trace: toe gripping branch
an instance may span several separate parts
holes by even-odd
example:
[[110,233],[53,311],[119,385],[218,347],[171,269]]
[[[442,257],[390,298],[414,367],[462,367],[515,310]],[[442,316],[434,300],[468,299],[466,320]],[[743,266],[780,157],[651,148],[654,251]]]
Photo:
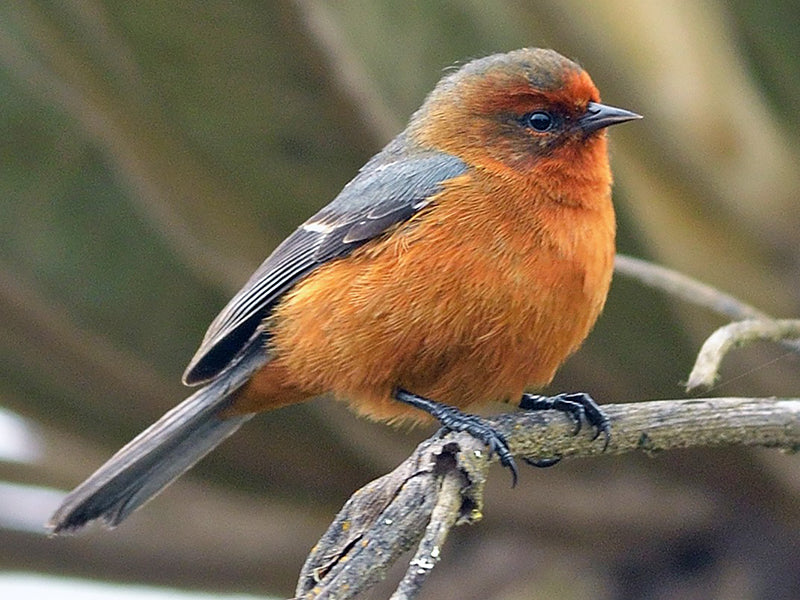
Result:
[[[555,410],[565,413],[572,418],[575,424],[573,435],[577,435],[580,431],[584,420],[595,429],[593,441],[603,434],[604,438],[603,452],[607,449],[610,439],[610,421],[598,404],[586,393],[581,392],[577,393],[563,393],[551,397],[524,393],[519,405],[521,409],[538,411],[543,410]],[[560,455],[552,458],[535,460],[524,458],[525,462],[537,467],[548,467],[558,463],[561,459]]]
[[494,429],[489,423],[475,415],[464,413],[455,407],[437,402],[399,388],[394,391],[395,399],[426,412],[438,420],[444,429],[455,432],[466,432],[486,445],[489,449],[490,455],[495,452],[497,453],[500,463],[511,471],[512,477],[512,488],[516,485],[518,478],[518,471],[515,460],[511,454],[505,437]]
[[[485,444],[489,449],[490,454],[496,452],[501,464],[509,469],[512,475],[512,487],[516,485],[518,478],[518,470],[505,438],[483,419],[475,415],[464,413],[455,407],[434,401],[399,388],[394,391],[395,399],[428,413],[440,422],[444,430],[468,433]],[[550,397],[524,393],[519,406],[525,410],[554,410],[565,413],[572,418],[575,424],[573,435],[580,433],[584,420],[595,429],[594,440],[602,434],[604,438],[603,452],[607,449],[610,439],[610,422],[607,416],[591,397],[585,393],[566,393]],[[561,460],[560,456],[537,460],[525,458],[525,462],[535,467],[548,467],[556,464]]]

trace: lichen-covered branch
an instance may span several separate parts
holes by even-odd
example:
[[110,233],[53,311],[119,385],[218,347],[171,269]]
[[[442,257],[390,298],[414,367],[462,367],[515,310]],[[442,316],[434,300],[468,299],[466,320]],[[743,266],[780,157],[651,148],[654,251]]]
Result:
[[[302,570],[296,593],[298,599],[351,599],[381,579],[391,564],[428,532],[394,598],[411,600],[440,556],[442,542],[452,524],[480,520],[483,505],[482,494],[487,472],[495,457],[489,457],[482,443],[463,432],[425,440],[397,469],[362,488],[348,501],[308,558]],[[604,406],[612,424],[612,435],[606,454],[619,454],[640,451],[651,453],[679,448],[741,445],[780,448],[790,452],[800,450],[800,399],[708,398],[704,399],[651,401]],[[560,456],[566,459],[601,454],[604,442],[594,439],[590,427],[573,436],[574,422],[560,412],[514,412],[488,420],[508,439],[513,455],[537,459]]]
[[[408,600],[415,598],[427,578],[442,556],[442,548],[449,532],[456,523],[463,509],[463,493],[469,483],[463,470],[454,468],[457,464],[453,461],[441,477],[441,483],[437,496],[437,502],[434,507],[424,534],[406,573],[390,600]],[[448,452],[457,451],[457,447],[445,448]]]

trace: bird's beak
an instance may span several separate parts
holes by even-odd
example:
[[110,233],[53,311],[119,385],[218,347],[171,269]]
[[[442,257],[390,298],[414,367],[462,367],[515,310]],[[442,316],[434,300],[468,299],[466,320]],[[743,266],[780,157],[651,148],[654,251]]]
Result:
[[640,115],[627,110],[593,102],[589,102],[585,113],[577,121],[579,127],[584,133],[588,134],[598,130],[612,125],[642,118]]

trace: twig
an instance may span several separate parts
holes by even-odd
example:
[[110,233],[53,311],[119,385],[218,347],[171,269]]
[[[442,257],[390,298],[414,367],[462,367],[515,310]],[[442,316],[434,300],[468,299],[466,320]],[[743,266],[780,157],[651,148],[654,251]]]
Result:
[[[729,318],[734,321],[749,320],[774,320],[771,316],[714,287],[671,269],[640,259],[618,253],[615,259],[615,273],[633,278],[648,286],[665,292],[693,304],[704,307]],[[794,352],[800,353],[800,341],[781,340],[781,344]]]
[[615,259],[615,273],[634,278],[650,287],[662,290],[670,295],[678,297],[688,302],[705,307],[715,312],[728,317],[733,320],[756,319],[771,319],[769,315],[714,287],[671,269],[640,259],[622,254],[618,254]]
[[710,387],[717,378],[720,365],[725,355],[732,349],[754,341],[765,340],[778,342],[790,338],[800,338],[800,320],[746,320],[729,324],[716,330],[704,343],[697,357],[692,371],[686,384],[686,389],[690,391],[700,387]]
[[450,468],[441,478],[441,487],[438,495],[438,499],[423,537],[404,577],[390,600],[410,600],[416,597],[427,578],[441,558],[441,550],[449,532],[456,522],[462,508],[462,491],[466,488],[468,483],[465,474],[458,469]]
[[[426,559],[435,558],[451,523],[479,521],[483,505],[482,493],[488,467],[495,458],[488,456],[482,443],[467,434],[461,433],[427,440],[393,472],[365,486],[350,499],[312,552],[302,570],[296,593],[299,599],[352,599],[383,577],[389,566],[421,537],[427,524],[429,534],[415,557],[430,572]],[[612,424],[612,437],[606,454],[620,454],[635,451],[655,452],[678,448],[738,445],[773,447],[794,451],[800,450],[800,399],[710,398],[706,399],[653,401],[604,406]],[[586,457],[602,453],[602,443],[593,439],[588,427],[579,435],[570,435],[575,423],[561,413],[546,411],[505,414],[488,420],[508,439],[513,455],[534,458],[544,458],[558,455],[565,458]],[[427,573],[406,574],[394,598],[413,599]],[[451,488],[460,479],[458,495]]]

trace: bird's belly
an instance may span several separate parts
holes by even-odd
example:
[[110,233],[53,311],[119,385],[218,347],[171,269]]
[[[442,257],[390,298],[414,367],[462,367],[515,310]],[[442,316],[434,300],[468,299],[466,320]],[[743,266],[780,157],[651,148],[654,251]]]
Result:
[[349,402],[360,412],[379,419],[418,418],[420,413],[391,399],[391,391],[398,386],[418,394],[462,408],[478,402],[517,400],[525,388],[547,384],[560,364],[584,339],[603,304],[596,294],[587,294],[582,266],[539,247],[536,253],[494,252],[484,244],[407,244],[386,242],[381,246],[362,249],[344,260],[325,265],[295,287],[278,306],[268,326],[271,332],[275,366],[291,377],[293,386],[315,394],[329,392]]

